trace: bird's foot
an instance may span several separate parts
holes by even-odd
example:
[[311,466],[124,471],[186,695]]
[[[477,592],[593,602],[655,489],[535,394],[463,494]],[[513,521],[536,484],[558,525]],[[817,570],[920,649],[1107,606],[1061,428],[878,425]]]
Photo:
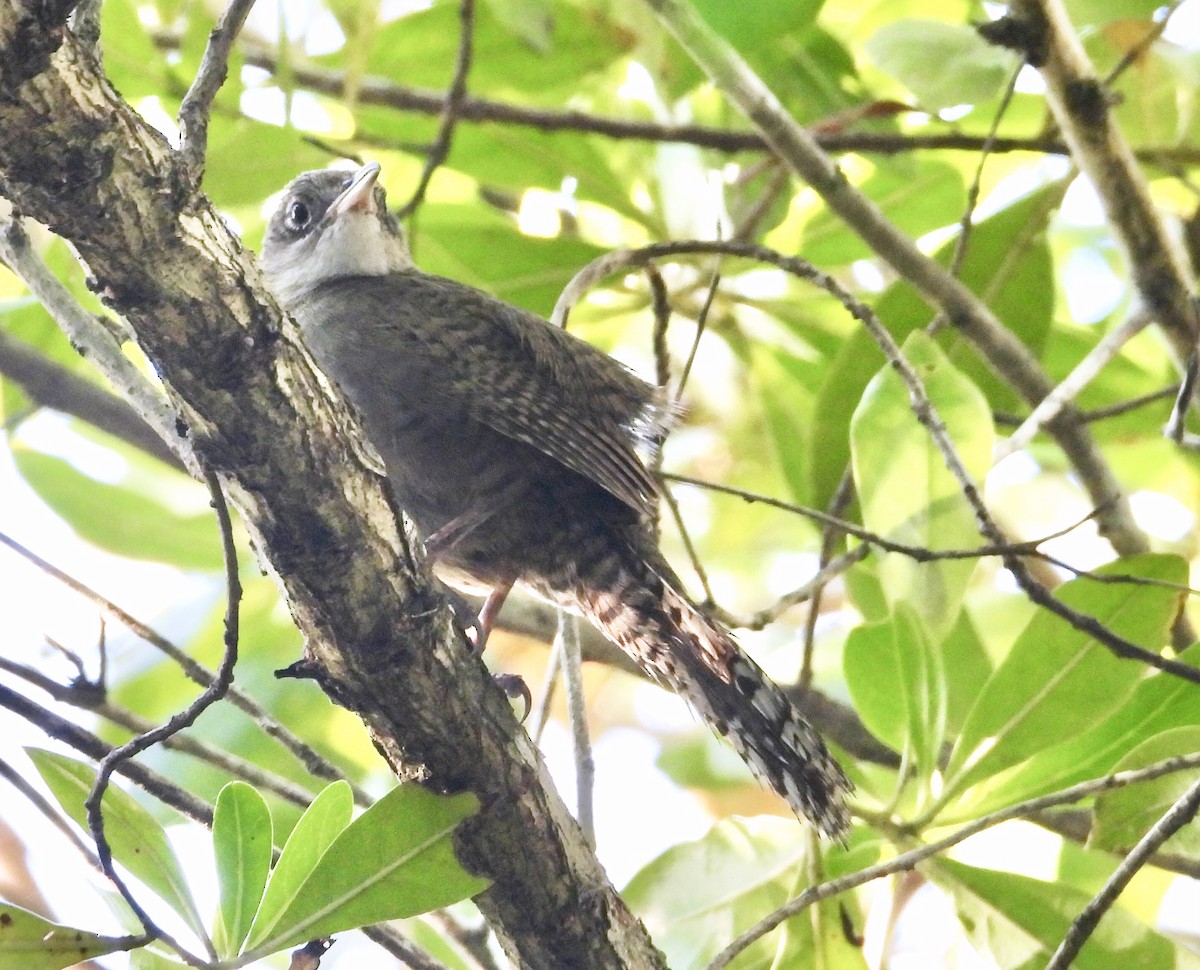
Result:
[[523,723],[528,717],[532,709],[532,698],[530,690],[522,677],[516,674],[494,674],[493,678],[495,682],[505,693],[510,700],[521,700],[523,709],[518,721]]

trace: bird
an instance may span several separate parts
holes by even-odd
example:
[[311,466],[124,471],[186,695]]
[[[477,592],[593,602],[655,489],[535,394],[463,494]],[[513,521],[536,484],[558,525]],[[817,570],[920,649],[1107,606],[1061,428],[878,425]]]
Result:
[[[664,432],[673,417],[662,391],[587,342],[538,316],[463,283],[420,271],[412,259],[402,230],[388,211],[378,163],[368,163],[353,173],[331,169],[302,173],[287,185],[265,231],[260,262],[269,290],[298,325],[308,352],[359,413],[364,430],[381,457],[397,503],[417,526],[437,575],[456,590],[489,594],[482,614],[492,613],[514,583],[590,621],[655,680],[676,691],[705,722],[727,739],[757,777],[827,836],[843,841],[851,821],[845,800],[853,785],[820,736],[722,625],[697,606],[659,549],[654,521],[660,488],[641,456],[643,445]],[[476,634],[484,636],[494,616],[481,615]]]

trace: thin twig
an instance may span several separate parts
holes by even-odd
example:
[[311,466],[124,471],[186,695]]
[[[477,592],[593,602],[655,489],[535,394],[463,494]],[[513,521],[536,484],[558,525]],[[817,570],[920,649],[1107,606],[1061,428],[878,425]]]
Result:
[[193,186],[198,187],[202,181],[206,159],[209,116],[214,99],[227,77],[229,55],[255,0],[231,0],[210,35],[197,74],[182,101],[178,116],[181,143],[180,152],[183,163]]
[[1184,444],[1189,435],[1186,429],[1186,419],[1193,400],[1200,372],[1200,356],[1194,351],[1189,357],[1184,368],[1182,379],[1179,385],[1172,410],[1164,429],[1164,435],[1177,444]]
[[[999,125],[1013,98],[1017,81],[1024,65],[1019,63],[1011,74],[998,106],[993,115],[990,127],[982,145],[972,181],[968,190],[966,203],[960,222],[954,250],[949,266],[950,274],[960,276],[967,254],[973,225],[973,217],[979,200],[984,170],[992,151],[991,147],[998,137]],[[939,329],[936,322],[929,327],[930,333]],[[945,320],[944,313],[938,313],[938,319]]]
[[694,543],[676,498],[670,490],[663,490],[662,498],[671,516],[691,566],[701,586],[703,593],[702,606],[713,611],[715,615],[724,615],[725,611],[718,606],[715,600],[707,572],[702,559]]
[[183,424],[176,411],[123,351],[121,344],[105,321],[87,312],[34,251],[19,219],[0,215],[0,260],[7,264],[54,319],[74,346],[95,366],[124,400],[129,404],[180,459],[194,475],[198,475],[199,467],[192,452],[190,441],[179,432]]
[[1194,819],[1200,807],[1200,781],[1196,781],[1170,808],[1127,855],[1097,894],[1074,919],[1067,933],[1047,965],[1046,970],[1067,970],[1089,937],[1093,934],[1105,912],[1109,910],[1137,872],[1145,865],[1166,840]]
[[892,859],[809,888],[763,919],[733,941],[707,965],[706,970],[722,970],[746,948],[787,920],[815,904],[894,873],[910,870],[925,860],[942,853],[972,836],[1009,820],[1026,817],[1040,811],[1076,802],[1086,797],[1200,767],[1200,753],[1165,759],[1144,768],[1115,773],[1080,783],[1057,792],[1027,800],[987,814],[941,839],[903,853]]
[[1056,418],[1064,406],[1075,399],[1078,395],[1122,349],[1127,342],[1153,321],[1150,315],[1140,308],[1129,315],[1115,328],[1103,337],[1098,343],[1055,388],[1050,394],[1039,403],[1021,425],[1008,439],[998,443],[993,453],[993,463],[997,464],[1010,455],[1026,447],[1046,424]]
[[[529,735],[536,744],[540,744],[549,715],[549,710],[559,679],[559,673],[563,663],[563,645],[556,633],[552,640],[548,661],[538,702],[531,713],[529,720]],[[560,614],[556,609],[555,614],[556,625]]]
[[[96,605],[100,610],[115,619],[140,638],[163,653],[178,665],[189,679],[206,688],[212,684],[214,675],[166,638],[107,599],[48,562],[6,534],[0,532],[0,544],[9,548],[41,570]],[[300,761],[307,771],[316,777],[331,781],[346,780],[340,770],[275,719],[251,696],[234,686],[229,690],[228,699],[232,704],[254,719],[260,730],[277,741]],[[368,805],[373,801],[367,792],[349,781],[356,804]]]
[[1184,0],[1172,0],[1163,7],[1160,16],[1137,42],[1125,50],[1121,58],[1104,77],[1101,83],[1107,88],[1111,88],[1117,79],[1145,53],[1163,34],[1171,18],[1181,5]]
[[[732,45],[714,30],[686,0],[644,0],[665,27],[679,41],[722,94],[757,127],[782,160],[796,174],[806,181],[834,214],[838,215],[869,247],[944,314],[998,375],[1030,402],[1040,401],[1053,387],[1039,360],[1025,344],[998,319],[987,303],[920,248],[915,240],[886,217],[878,205],[853,184],[807,129],[802,127]],[[1111,503],[1097,525],[1121,555],[1142,552],[1148,548],[1148,540],[1135,521],[1127,500],[1111,501],[1123,495],[1120,484],[1087,427],[1079,424],[1074,408],[1065,409],[1050,427],[1096,506]],[[822,287],[851,308],[841,294],[822,283]]]
[[[242,592],[239,578],[232,522],[216,473],[208,472],[206,478],[219,526],[224,560],[227,601],[224,638],[225,649],[215,679],[184,711],[174,715],[164,724],[136,737],[105,755],[99,762],[96,778],[84,803],[90,832],[96,844],[97,856],[104,872],[136,915],[147,933],[161,939],[191,965],[201,966],[202,962],[193,957],[154,922],[115,868],[111,848],[106,837],[102,806],[102,799],[112,774],[120,765],[168,737],[193,724],[200,715],[224,696],[232,680],[238,653],[239,611]],[[212,941],[205,936],[204,942],[211,957],[215,957]]]
[[708,318],[717,294],[721,277],[719,270],[714,270],[709,283],[704,301],[697,317],[695,334],[688,355],[676,386],[674,401],[676,405],[680,402],[692,369],[698,350],[700,341],[706,329]]
[[[549,132],[574,131],[596,134],[613,139],[686,144],[728,153],[768,150],[764,138],[756,131],[719,128],[696,124],[676,124],[607,116],[574,109],[544,109],[470,96],[466,97],[459,112],[460,121],[498,123]],[[834,153],[849,152],[894,155],[941,150],[979,153],[985,137],[952,130],[928,134],[835,130],[814,130],[814,137],[825,150]],[[446,92],[399,85],[384,77],[361,78],[358,102],[426,115],[439,115],[445,110]],[[348,83],[345,72],[293,57],[287,65],[289,82],[323,94],[343,97]],[[990,145],[992,154],[1025,153],[1069,155],[1068,146],[1058,138],[1045,135],[998,138]],[[1176,162],[1187,166],[1200,162],[1200,152],[1195,145],[1184,143],[1140,147],[1136,156],[1149,163]],[[275,47],[244,40],[237,46],[246,63],[277,75],[283,72],[280,53]],[[153,42],[164,50],[178,51],[183,39],[179,33],[167,30],[152,31]]]
[[46,818],[79,853],[91,868],[98,873],[103,873],[97,856],[57,809],[19,772],[5,760],[0,759],[0,776],[10,783],[42,816]]
[[[865,543],[848,552],[824,561],[815,575],[803,585],[779,598],[770,606],[751,614],[739,615],[716,609],[713,614],[728,626],[755,631],[761,630],[778,619],[786,611],[813,598],[835,578],[845,572],[853,565],[863,560],[870,552],[871,547]],[[797,684],[807,688],[811,678],[801,678]]]
[[562,669],[566,692],[568,715],[572,736],[576,775],[577,819],[588,845],[595,849],[594,803],[595,767],[588,730],[586,704],[582,680],[582,660],[578,620],[574,614],[559,610],[557,640],[561,642]]
[[[655,365],[656,382],[662,402],[666,402],[671,371],[670,353],[667,339],[672,310],[665,281],[654,263],[648,263],[644,268],[651,295],[651,307],[654,320],[651,341]],[[652,475],[656,475],[662,470],[665,440],[670,431],[669,423],[673,415],[668,414],[667,419],[660,424],[659,428],[647,444],[646,464]],[[660,517],[656,507],[653,517],[653,528],[657,540],[661,526]]]
[[[813,667],[815,651],[816,628],[821,609],[826,582],[823,577],[828,576],[833,560],[834,551],[844,537],[844,532],[829,524],[822,526],[822,540],[818,563],[818,571],[811,589],[809,599],[809,608],[806,614],[802,634],[802,653],[800,670],[797,679],[797,685],[810,689],[813,679]],[[846,466],[827,510],[833,515],[841,516],[852,500],[854,494],[853,479],[849,466]]]
[[[227,751],[214,746],[186,732],[181,732],[163,739],[164,747],[193,757],[297,806],[306,808],[313,798],[312,792]],[[0,669],[38,687],[56,700],[93,713],[134,734],[146,733],[156,727],[154,722],[104,699],[102,690],[77,678],[65,686],[31,667],[0,655]]]
[[467,79],[472,59],[474,24],[474,0],[460,0],[460,37],[454,75],[445,101],[438,133],[436,138],[427,155],[423,172],[410,199],[395,215],[402,221],[413,215],[422,202],[434,173],[447,157],[451,147],[454,132],[467,91]]
[[[1048,588],[1035,578],[1020,557],[1026,553],[1013,550],[990,515],[971,476],[961,460],[916,371],[907,360],[890,332],[884,327],[872,309],[859,300],[832,277],[806,261],[759,246],[722,241],[691,241],[684,243],[667,243],[614,251],[584,267],[566,286],[554,311],[555,318],[562,320],[586,287],[624,266],[641,265],[647,260],[686,253],[721,253],[754,259],[774,265],[822,289],[839,301],[851,317],[862,323],[908,389],[912,411],[930,435],[971,508],[982,536],[999,551],[1005,564],[1029,599],[1096,639],[1120,657],[1137,660],[1191,682],[1200,683],[1200,670],[1162,657],[1123,638],[1094,618],[1071,608],[1054,597]],[[1101,530],[1121,491],[1115,485],[1096,511]],[[830,518],[812,509],[804,514],[824,522]],[[657,7],[665,3],[675,8],[675,0],[647,0]],[[1073,450],[1082,443],[1082,438],[1075,438],[1069,447]],[[1054,424],[1059,425],[1067,412],[1064,408]],[[1093,465],[1092,471],[1099,474],[1102,468]],[[1066,449],[1069,443],[1060,437],[1060,442]],[[1075,450],[1076,460],[1085,456]],[[1088,488],[1100,484],[1095,478]]]

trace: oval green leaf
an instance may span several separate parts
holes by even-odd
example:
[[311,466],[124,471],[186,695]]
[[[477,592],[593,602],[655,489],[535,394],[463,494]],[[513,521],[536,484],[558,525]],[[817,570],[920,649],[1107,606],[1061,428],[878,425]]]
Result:
[[313,801],[293,829],[271,874],[251,931],[246,940],[247,947],[252,947],[272,932],[281,914],[291,905],[304,883],[326,851],[350,823],[353,809],[353,795],[346,781],[338,781],[326,787]]
[[93,958],[116,952],[129,950],[143,945],[137,937],[108,937],[51,922],[31,912],[7,903],[0,903],[0,967],[24,970],[60,970]]
[[[101,803],[106,835],[114,859],[172,907],[201,939],[208,939],[207,931],[188,888],[181,866],[170,845],[163,827],[129,795],[111,783],[106,789]],[[61,807],[84,831],[88,831],[87,815],[84,803],[95,781],[96,771],[90,766],[45,749],[28,748],[27,753]]]
[[[1116,657],[1108,648],[1045,609],[1038,611],[983,688],[966,721],[946,771],[946,791],[949,796],[1064,739],[1064,734],[1081,735],[1106,718],[1133,692],[1146,670],[1141,664]],[[1137,578],[1183,585],[1187,580],[1187,563],[1177,556],[1149,554],[1122,559],[1097,570],[1100,577],[1129,576],[1133,582],[1117,583],[1082,577],[1065,584],[1057,593],[1059,600],[1076,611],[1093,617],[1111,630],[1147,650],[1158,651],[1166,641],[1169,628],[1179,610],[1183,592],[1169,586],[1137,584]]]
[[250,929],[262,898],[271,862],[273,838],[271,815],[265,801],[254,788],[243,782],[235,781],[224,786],[218,795],[214,812],[212,835],[219,891],[219,924],[214,936],[219,956],[229,957],[237,954]]
[[[1123,851],[1131,848],[1200,777],[1200,770],[1176,773],[1109,792],[1098,799],[1090,844],[1102,849]],[[1200,751],[1200,726],[1186,726],[1167,731],[1150,738],[1130,752],[1115,768],[1120,771],[1142,768],[1168,758]],[[1165,843],[1164,852],[1200,857],[1200,824],[1194,817]]]
[[[912,412],[907,388],[892,366],[885,366],[869,383],[850,425],[852,468],[866,528],[891,540],[932,550],[967,549],[981,544],[972,510],[936,445]],[[966,468],[978,483],[990,467],[994,436],[990,410],[982,393],[950,363],[948,359],[928,335],[916,330],[902,344],[905,355],[919,375]],[[895,552],[882,555],[879,574],[889,604],[907,603],[915,610],[936,645],[954,625],[976,561],[972,559],[944,560],[921,563]]]
[[490,882],[466,872],[454,856],[453,833],[460,822],[477,811],[478,800],[469,793],[448,797],[436,796],[413,783],[396,787],[345,829],[327,850],[276,921],[274,928],[243,959],[256,958],[306,941],[382,921],[403,918],[454,903],[482,892]]

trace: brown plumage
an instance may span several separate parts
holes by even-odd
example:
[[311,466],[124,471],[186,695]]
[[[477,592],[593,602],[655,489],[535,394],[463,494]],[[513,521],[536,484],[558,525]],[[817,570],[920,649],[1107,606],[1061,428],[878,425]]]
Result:
[[263,268],[282,305],[298,321],[312,354],[358,409],[368,435],[384,459],[397,499],[425,536],[440,574],[459,588],[478,591],[520,583],[557,605],[582,613],[653,676],[681,694],[712,727],[727,738],[757,776],[830,836],[841,837],[849,822],[843,799],[851,784],[816,732],[723,628],[696,608],[658,550],[650,520],[658,489],[636,450],[642,439],[661,430],[667,414],[657,390],[593,347],[539,318],[465,285],[417,271],[375,182],[379,166],[370,165],[351,178],[337,172],[309,172],[292,182],[269,226],[263,252]]

